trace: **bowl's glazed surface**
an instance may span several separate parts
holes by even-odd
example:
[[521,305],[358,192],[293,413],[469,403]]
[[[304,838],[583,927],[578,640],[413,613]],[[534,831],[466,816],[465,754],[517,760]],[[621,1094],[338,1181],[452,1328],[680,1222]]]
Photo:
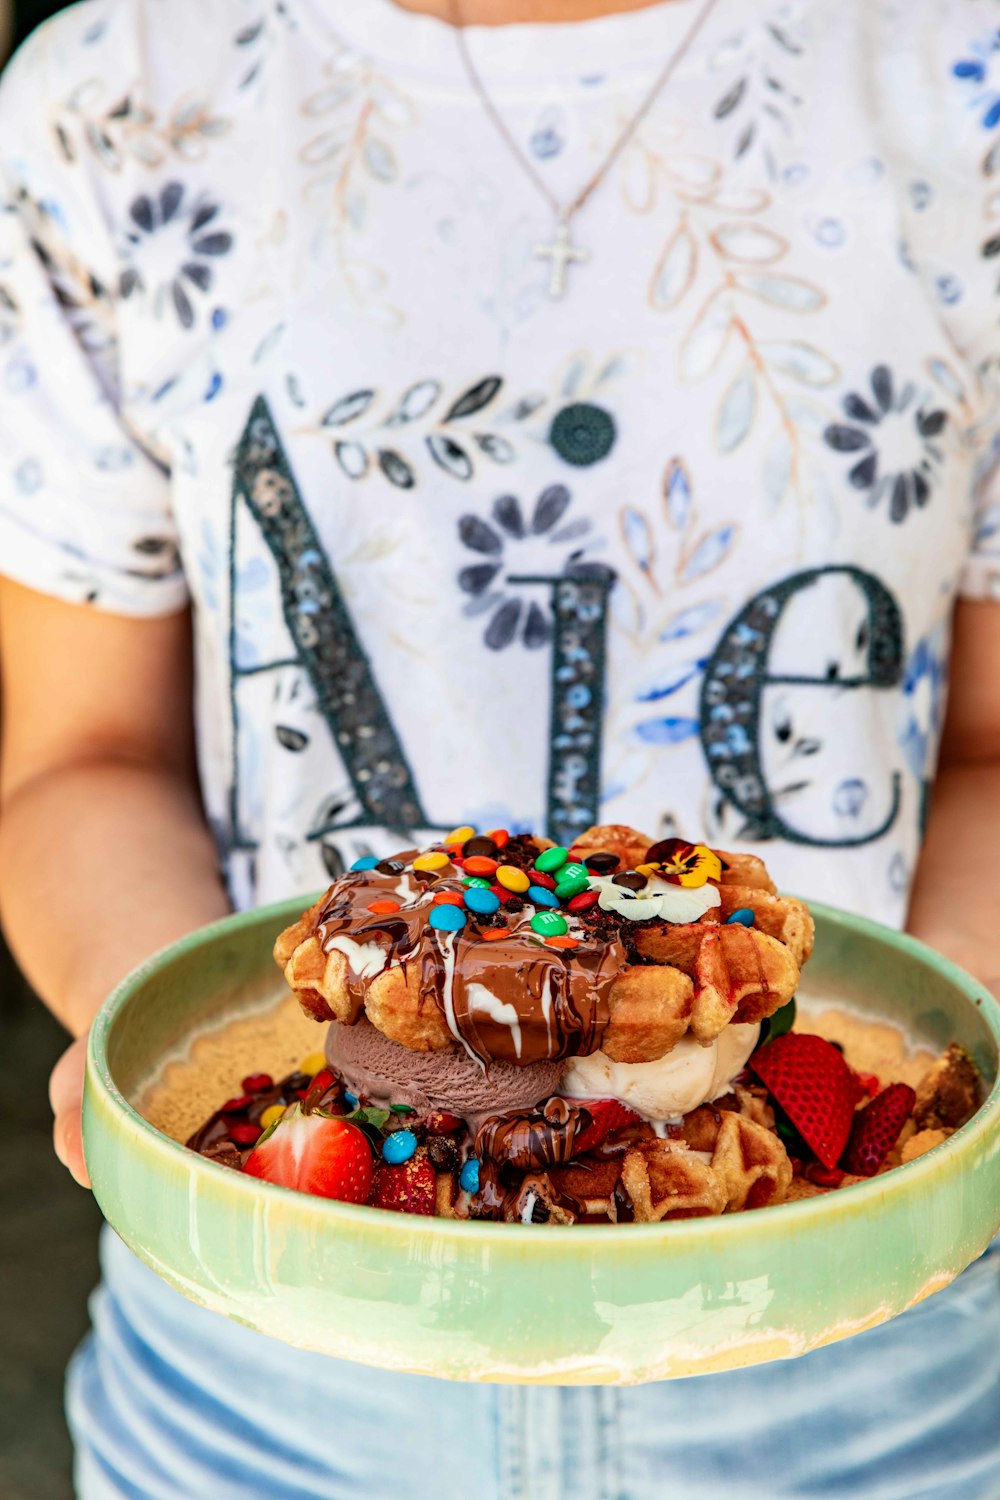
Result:
[[92,1029],[84,1105],[85,1152],[99,1206],[128,1246],[171,1284],[195,1301],[287,1342],[374,1365],[456,1379],[560,1383],[638,1382],[716,1371],[799,1354],[887,1320],[945,1285],[985,1248],[1000,1224],[1000,1008],[972,978],[907,937],[818,906],[816,952],[807,970],[810,986],[901,1028],[938,1051],[953,1040],[970,1048],[986,1080],[988,1099],[974,1118],[942,1146],[902,1168],[838,1193],[751,1213],[654,1225],[535,1227],[422,1218],[339,1204],[259,1182],[200,1158],[153,1128],[133,1107],[161,1060],[207,1028],[280,991],[270,953],[274,935],[298,915],[302,902],[295,901],[226,919],[166,950],[136,971],[110,997]]

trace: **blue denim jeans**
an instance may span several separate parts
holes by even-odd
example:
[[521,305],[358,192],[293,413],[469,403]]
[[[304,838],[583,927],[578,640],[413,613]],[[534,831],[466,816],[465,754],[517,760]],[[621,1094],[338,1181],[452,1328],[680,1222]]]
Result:
[[102,1248],[104,1279],[93,1298],[93,1330],[71,1363],[68,1414],[76,1446],[79,1500],[433,1500],[777,1500],[849,1496],[853,1500],[1000,1500],[1000,1241],[952,1286],[885,1327],[795,1360],[730,1373],[634,1388],[543,1388],[460,1385],[376,1371],[287,1347],[189,1303],[162,1282],[105,1229]]

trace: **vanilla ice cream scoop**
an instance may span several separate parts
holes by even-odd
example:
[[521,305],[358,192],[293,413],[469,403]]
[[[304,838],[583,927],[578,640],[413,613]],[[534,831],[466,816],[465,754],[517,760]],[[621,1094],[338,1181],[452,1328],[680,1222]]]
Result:
[[601,1052],[571,1059],[558,1088],[563,1095],[580,1098],[615,1098],[652,1121],[674,1120],[728,1091],[732,1081],[743,1068],[758,1043],[759,1024],[729,1024],[714,1043],[704,1047],[687,1034],[664,1057],[651,1062],[632,1064],[616,1063]]

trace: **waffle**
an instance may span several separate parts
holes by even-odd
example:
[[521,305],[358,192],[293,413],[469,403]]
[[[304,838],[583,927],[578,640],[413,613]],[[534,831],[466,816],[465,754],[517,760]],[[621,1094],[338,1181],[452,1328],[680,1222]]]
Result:
[[[812,946],[813,924],[803,903],[778,896],[761,860],[670,840],[655,844],[638,831],[618,824],[589,829],[568,852],[542,838],[462,833],[422,853],[412,850],[383,861],[366,860],[339,880],[276,941],[275,958],[305,1011],[316,1019],[353,1024],[364,1013],[387,1038],[417,1052],[462,1047],[485,1063],[499,1058],[521,1064],[601,1051],[615,1062],[636,1063],[661,1059],[688,1032],[707,1045],[731,1022],[759,1022],[790,1000]],[[627,909],[649,914],[633,920]]]

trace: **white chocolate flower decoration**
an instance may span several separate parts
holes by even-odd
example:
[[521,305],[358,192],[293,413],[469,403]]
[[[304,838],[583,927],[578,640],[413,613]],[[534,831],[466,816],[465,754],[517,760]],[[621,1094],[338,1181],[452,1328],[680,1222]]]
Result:
[[696,887],[673,884],[655,875],[648,879],[644,888],[638,892],[615,882],[613,877],[590,877],[590,888],[599,892],[598,906],[603,910],[615,912],[633,922],[654,918],[680,924],[697,922],[707,912],[721,904],[721,896],[717,886],[706,884]]

